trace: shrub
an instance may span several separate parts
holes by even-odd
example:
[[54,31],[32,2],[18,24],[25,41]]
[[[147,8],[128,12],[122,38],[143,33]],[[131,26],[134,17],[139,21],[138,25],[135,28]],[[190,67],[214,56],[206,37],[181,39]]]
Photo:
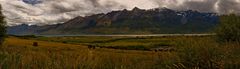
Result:
[[33,46],[37,47],[38,46],[38,42],[33,42]]
[[172,67],[176,67],[178,69],[220,69],[224,68],[223,64],[225,63],[221,62],[224,60],[225,56],[225,54],[223,50],[215,43],[209,39],[201,39],[199,40],[192,40],[182,41],[177,47],[177,55],[179,58],[179,62],[173,65],[175,66]]
[[22,36],[15,36],[17,37],[25,39],[37,38],[39,36],[33,35],[24,35]]
[[220,17],[220,23],[217,29],[216,33],[217,37],[217,41],[224,42],[234,42],[238,41],[239,43],[240,37],[240,16],[238,16],[234,14],[229,14],[231,15],[224,15]]

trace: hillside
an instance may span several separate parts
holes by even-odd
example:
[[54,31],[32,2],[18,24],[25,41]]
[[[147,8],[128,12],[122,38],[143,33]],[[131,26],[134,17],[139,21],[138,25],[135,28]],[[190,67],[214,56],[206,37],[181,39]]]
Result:
[[131,10],[126,10],[126,9],[118,11],[114,11],[104,14],[105,13],[82,17],[80,16],[72,19],[62,24],[52,25],[39,26],[33,25],[30,26],[22,24],[24,25],[13,26],[8,28],[8,34],[22,35],[22,34],[26,35],[27,34],[38,34],[36,35],[43,34],[47,35],[60,34],[62,35],[67,34],[164,34],[185,33],[207,33],[214,29],[214,28],[218,23],[218,15],[214,13],[207,13],[189,10],[185,11],[179,11],[173,10],[166,8],[161,8],[152,9],[148,10],[140,9],[136,7],[137,8],[135,8]]

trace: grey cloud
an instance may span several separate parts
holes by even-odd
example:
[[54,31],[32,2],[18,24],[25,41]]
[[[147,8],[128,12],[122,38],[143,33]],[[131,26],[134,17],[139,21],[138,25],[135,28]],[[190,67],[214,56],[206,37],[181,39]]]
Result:
[[215,5],[217,1],[218,0],[206,0],[202,1],[188,1],[184,2],[182,6],[176,8],[187,10],[195,10],[203,12],[215,12],[216,11],[215,6]]
[[166,7],[171,9],[180,10],[188,10],[192,9],[193,10],[197,10],[203,12],[215,12],[223,14],[230,13],[234,13],[232,12],[239,13],[240,11],[240,0],[42,0],[42,2],[34,5],[30,4],[23,3],[22,0],[0,0],[0,4],[1,3],[3,8],[4,14],[7,18],[8,24],[10,25],[23,23],[30,24],[53,24],[63,22],[68,20],[77,16],[83,16],[90,15],[98,13],[105,13],[109,12],[113,10],[130,9],[131,9],[136,6],[137,7],[146,9],[150,9],[160,7]]
[[[8,25],[21,24],[19,23],[32,24],[39,24],[37,25],[44,24],[53,24],[63,22],[68,20],[77,16],[82,16],[94,14],[99,13],[105,13],[110,11],[115,8],[120,8],[124,6],[118,3],[114,1],[105,1],[110,3],[101,4],[99,1],[101,0],[43,0],[42,3],[36,4],[35,5],[24,3],[20,0],[11,0],[13,1],[5,0],[2,1],[0,0],[0,2],[3,6],[4,13],[7,18],[8,24]],[[10,8],[12,9],[9,9]]]
[[100,0],[85,0],[86,2],[90,2],[90,5],[91,3],[94,7],[98,7],[101,6],[98,1]]
[[[203,12],[214,12],[222,14],[235,13],[239,13],[240,11],[240,0],[152,0],[157,3],[159,7],[163,7],[165,6],[172,9],[183,10],[195,10]],[[165,3],[170,1],[172,3],[165,5],[167,4]]]
[[237,0],[219,0],[218,5],[218,11],[222,13],[239,13],[240,11],[240,2],[237,2]]

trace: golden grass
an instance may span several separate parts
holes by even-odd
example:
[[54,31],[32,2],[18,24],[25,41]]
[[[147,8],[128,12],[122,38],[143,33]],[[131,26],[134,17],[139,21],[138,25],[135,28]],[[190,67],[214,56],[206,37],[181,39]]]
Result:
[[55,42],[49,42],[45,41],[33,40],[22,39],[14,37],[10,37],[6,39],[6,44],[7,44],[11,46],[32,46],[33,44],[33,42],[38,42],[39,46],[39,47],[43,47],[56,46],[81,46],[79,45],[67,44]]
[[[222,68],[231,69],[238,69],[240,65],[240,60],[239,55],[240,45],[239,43],[219,44],[215,42],[215,41],[208,37],[201,38],[185,37],[178,37],[173,39],[175,39],[173,43],[176,43],[176,51],[170,52],[159,52],[147,51],[127,50],[107,49],[105,48],[89,49],[85,46],[81,45],[67,44],[55,42],[41,41],[29,39],[22,39],[15,37],[7,37],[5,45],[3,48],[4,52],[0,52],[0,69],[176,69],[180,68],[185,69],[198,68],[202,69],[211,68],[217,68],[224,69]],[[163,41],[160,39],[167,40],[172,40],[172,38],[150,38],[147,40],[156,40]],[[37,47],[32,46],[32,42],[38,42],[39,46]],[[101,40],[99,37],[95,40]],[[66,36],[63,38],[67,40]],[[127,42],[130,43],[132,42]]]
[[[67,44],[52,42],[40,41],[34,40],[30,40],[22,39],[14,37],[10,37],[6,39],[6,45],[7,45],[4,49],[6,52],[7,57],[6,58],[3,62],[0,62],[0,68],[7,69],[19,69],[17,68],[24,69],[28,68],[33,69],[117,69],[147,69],[158,68],[158,65],[154,66],[156,64],[163,63],[158,61],[164,61],[165,60],[172,59],[176,56],[173,56],[174,53],[166,52],[159,52],[159,53],[147,51],[140,51],[132,50],[130,51],[126,50],[122,50],[106,49],[102,48],[102,49],[98,48],[94,50],[89,50],[87,47],[78,45]],[[33,47],[32,44],[34,42],[38,42],[40,45],[37,47]],[[160,56],[166,56],[164,57],[159,58],[161,57]],[[165,65],[166,68],[168,66],[166,65]]]

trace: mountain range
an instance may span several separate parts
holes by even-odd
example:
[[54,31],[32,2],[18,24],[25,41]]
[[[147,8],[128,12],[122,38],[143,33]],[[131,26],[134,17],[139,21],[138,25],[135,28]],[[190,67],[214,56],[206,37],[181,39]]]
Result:
[[125,10],[127,9],[117,11],[113,11],[108,13],[102,13],[84,17],[80,16],[74,18],[61,24],[49,25],[40,26],[34,25],[29,25],[23,24],[21,25],[8,27],[8,34],[19,35],[69,35],[90,34],[181,34],[204,33],[208,33],[212,31],[219,22],[219,16],[215,13],[200,12],[191,10],[187,10],[183,11],[173,10],[166,8],[158,8],[146,10],[135,7],[134,9],[130,10]]

